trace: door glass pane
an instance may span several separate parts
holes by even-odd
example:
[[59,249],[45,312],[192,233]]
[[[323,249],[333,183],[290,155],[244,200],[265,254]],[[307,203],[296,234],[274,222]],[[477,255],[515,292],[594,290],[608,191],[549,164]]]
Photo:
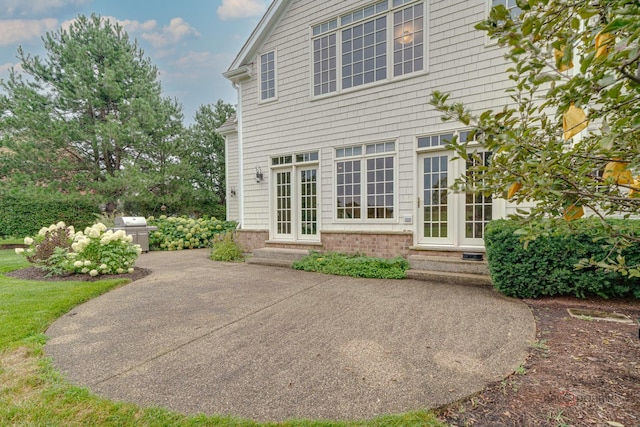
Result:
[[292,234],[291,213],[291,174],[290,170],[285,172],[276,172],[276,193],[277,197],[276,210],[276,229],[278,234]]
[[423,198],[424,204],[423,211],[424,215],[423,232],[423,237],[436,238],[444,238],[448,237],[448,229],[447,225],[448,215],[448,191],[447,187],[448,177],[448,156],[444,155],[428,157],[423,160],[423,180],[424,184],[423,193]]
[[317,234],[317,200],[316,196],[317,192],[317,169],[301,170],[300,173],[300,234],[308,236]]
[[[492,206],[492,201],[491,197],[485,197],[480,193],[467,192],[465,199],[465,237],[481,239],[484,235],[484,229],[486,225],[493,217]],[[491,156],[490,152],[478,153],[479,158],[470,158],[467,164],[467,175],[471,175],[469,168],[482,162],[483,165],[488,165]]]

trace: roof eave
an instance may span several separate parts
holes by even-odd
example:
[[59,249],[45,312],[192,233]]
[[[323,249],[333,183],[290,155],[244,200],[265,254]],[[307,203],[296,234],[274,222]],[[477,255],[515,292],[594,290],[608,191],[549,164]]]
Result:
[[234,69],[230,69],[222,74],[223,76],[234,83],[238,83],[251,77],[251,67],[248,65],[244,65]]
[[247,64],[252,58],[276,25],[291,2],[291,0],[274,0],[271,4],[258,24],[228,69],[223,75],[227,78],[234,81],[226,75],[233,73]]

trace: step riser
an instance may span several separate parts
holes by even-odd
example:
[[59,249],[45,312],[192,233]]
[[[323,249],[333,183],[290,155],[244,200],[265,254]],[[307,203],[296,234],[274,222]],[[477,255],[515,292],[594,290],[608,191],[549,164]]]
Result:
[[407,273],[407,278],[417,280],[441,284],[460,285],[466,285],[488,287],[492,287],[493,283],[489,277],[484,275],[477,275],[469,274],[461,276],[438,274],[442,272],[435,271],[409,270]]
[[292,263],[302,258],[308,254],[308,251],[296,250],[281,249],[267,248],[261,248],[253,251],[253,259],[260,259],[277,260],[286,261]]
[[489,272],[485,261],[465,261],[457,259],[446,260],[440,259],[430,259],[427,257],[422,257],[412,256],[408,258],[411,269],[417,270],[436,271],[471,274],[484,275],[488,276]]

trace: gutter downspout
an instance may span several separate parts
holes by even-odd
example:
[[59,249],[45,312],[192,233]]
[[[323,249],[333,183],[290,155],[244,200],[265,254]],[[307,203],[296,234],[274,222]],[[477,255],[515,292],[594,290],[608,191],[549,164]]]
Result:
[[239,83],[232,82],[232,86],[236,89],[237,95],[237,109],[236,113],[237,125],[238,150],[239,162],[239,194],[238,196],[239,202],[238,206],[239,210],[239,220],[238,229],[242,229],[244,222],[244,170],[243,147],[243,131],[242,108],[242,102],[241,89]]

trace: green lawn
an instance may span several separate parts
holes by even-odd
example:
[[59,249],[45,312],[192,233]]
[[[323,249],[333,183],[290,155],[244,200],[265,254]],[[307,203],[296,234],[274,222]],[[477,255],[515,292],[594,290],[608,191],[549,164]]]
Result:
[[141,408],[132,404],[112,402],[95,396],[85,389],[71,386],[54,370],[50,362],[42,353],[45,340],[44,331],[51,322],[77,305],[125,283],[121,280],[107,280],[95,282],[46,282],[18,280],[4,276],[2,273],[28,266],[27,262],[12,250],[0,250],[0,425],[39,426],[163,426],[286,426],[326,427],[333,426],[422,426],[445,427],[430,412],[422,411],[384,417],[364,422],[293,421],[281,423],[262,424],[235,418],[211,416],[186,416],[158,408]]

